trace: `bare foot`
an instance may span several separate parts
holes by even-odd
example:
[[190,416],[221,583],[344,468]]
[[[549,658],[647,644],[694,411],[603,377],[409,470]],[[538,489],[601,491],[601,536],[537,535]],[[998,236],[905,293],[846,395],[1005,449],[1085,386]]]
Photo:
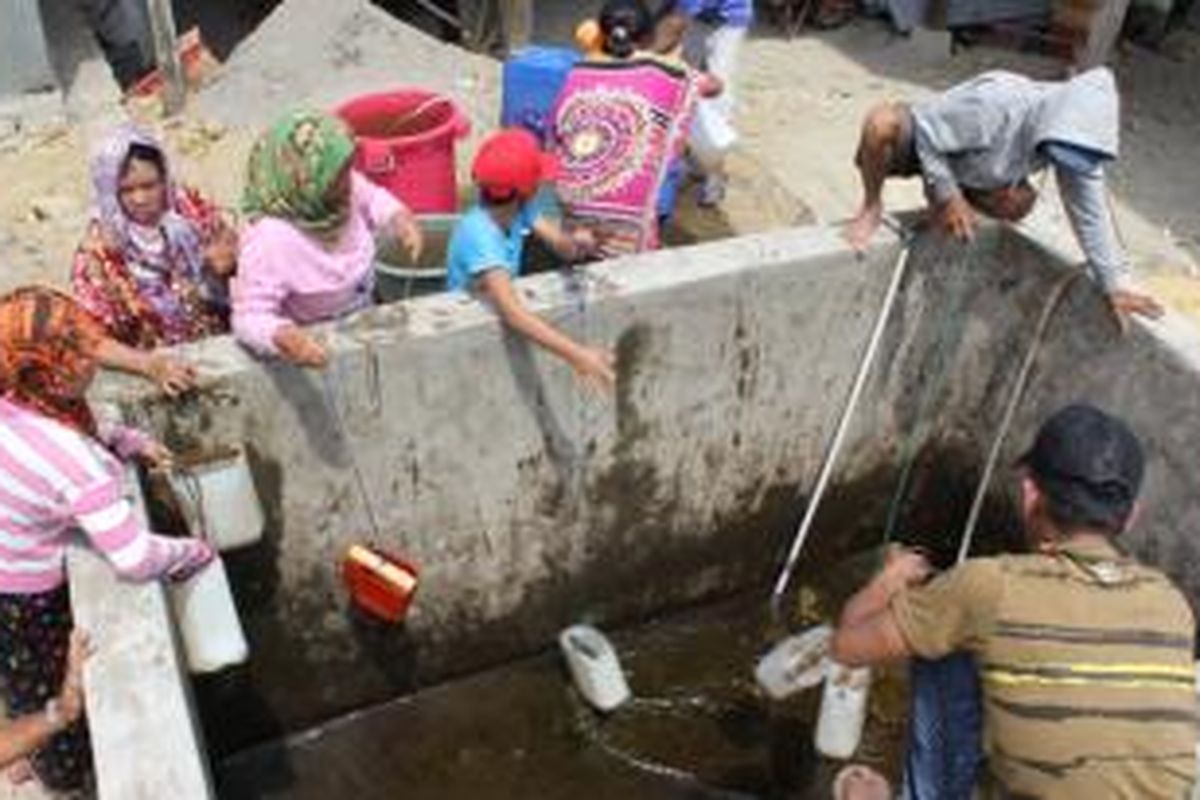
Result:
[[884,777],[869,767],[855,764],[846,766],[838,773],[833,786],[833,796],[835,800],[890,800],[891,796],[890,786]]
[[864,206],[848,226],[845,233],[846,240],[855,251],[860,252],[865,250],[872,237],[882,222],[882,205]]
[[6,776],[12,785],[17,786],[30,782],[36,777],[31,763],[28,759],[22,758],[11,765],[6,771]]

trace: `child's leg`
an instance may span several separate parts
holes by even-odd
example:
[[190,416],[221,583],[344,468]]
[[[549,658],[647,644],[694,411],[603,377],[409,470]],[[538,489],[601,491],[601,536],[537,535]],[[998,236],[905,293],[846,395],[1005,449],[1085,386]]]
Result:
[[[0,682],[10,718],[41,712],[47,701],[57,694],[64,676],[70,632],[72,625],[67,590],[63,589],[31,595],[0,595]],[[69,791],[85,786],[91,771],[90,752],[86,729],[81,721],[54,737],[31,758],[32,767],[46,787],[56,791]]]
[[872,108],[865,117],[855,160],[863,185],[863,201],[848,233],[849,242],[859,250],[864,247],[882,220],[882,188],[887,177],[892,171],[898,151],[903,145],[906,134],[904,112],[901,106],[893,103],[882,103]]

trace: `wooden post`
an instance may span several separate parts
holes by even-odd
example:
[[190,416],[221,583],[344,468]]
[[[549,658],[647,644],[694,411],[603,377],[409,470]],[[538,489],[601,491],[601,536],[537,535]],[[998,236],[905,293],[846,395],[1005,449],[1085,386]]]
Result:
[[1110,55],[1119,37],[1131,0],[1103,0],[1093,14],[1083,45],[1076,50],[1075,65],[1077,71],[1082,72],[1105,63]]
[[510,53],[529,44],[532,38],[533,24],[533,0],[502,0],[502,16],[504,23],[504,39],[506,50]]
[[165,114],[170,117],[183,109],[186,92],[185,79],[177,48],[177,36],[174,16],[170,0],[147,0],[152,32],[157,66],[163,79],[163,105]]

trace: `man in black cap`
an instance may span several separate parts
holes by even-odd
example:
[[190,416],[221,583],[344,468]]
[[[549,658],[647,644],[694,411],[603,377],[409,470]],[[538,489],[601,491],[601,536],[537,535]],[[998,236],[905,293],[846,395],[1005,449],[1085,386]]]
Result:
[[[1019,465],[1020,509],[1030,553],[971,559],[927,582],[930,569],[923,557],[911,551],[897,551],[881,572],[846,605],[831,644],[835,660],[856,666],[914,657],[909,746],[904,779],[904,798],[967,799],[977,790],[984,797],[1084,798],[1182,798],[1190,791],[1195,767],[1196,731],[1193,652],[1194,620],[1186,600],[1164,575],[1121,553],[1113,542],[1135,519],[1145,460],[1139,441],[1124,422],[1089,405],[1071,405],[1047,420]],[[845,783],[843,797],[885,797],[886,789],[863,768],[855,767]]]

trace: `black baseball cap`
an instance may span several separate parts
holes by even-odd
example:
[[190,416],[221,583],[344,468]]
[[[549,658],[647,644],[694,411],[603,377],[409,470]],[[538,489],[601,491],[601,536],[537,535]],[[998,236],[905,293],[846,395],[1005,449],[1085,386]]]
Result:
[[1144,473],[1144,453],[1137,437],[1125,422],[1089,404],[1073,404],[1058,411],[1042,425],[1030,450],[1020,459],[1019,464],[1029,470],[1040,489],[1048,495],[1062,522],[1103,527],[1115,532],[1124,527],[1138,497]]

